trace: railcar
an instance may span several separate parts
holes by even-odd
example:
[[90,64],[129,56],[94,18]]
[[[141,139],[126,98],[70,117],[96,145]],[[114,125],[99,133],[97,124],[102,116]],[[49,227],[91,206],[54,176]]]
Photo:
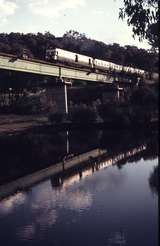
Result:
[[145,71],[141,69],[139,69],[139,73],[142,75],[145,75]]
[[111,65],[110,62],[109,62],[103,60],[97,59],[93,59],[94,68],[95,67],[105,69],[109,70],[107,69],[109,69]]
[[115,64],[111,62],[110,63],[110,69],[113,70],[115,69]]
[[48,60],[58,61],[63,62],[68,62],[76,64],[84,65],[89,67],[93,67],[93,59],[94,58],[83,55],[68,51],[58,48],[54,48],[56,49],[50,49],[46,50],[46,54],[45,58]]
[[84,56],[86,55],[76,54],[76,62],[83,65],[83,64],[89,66],[89,67],[93,67],[94,66],[93,59],[92,57]]
[[130,67],[130,71],[133,75],[135,72],[133,67]]
[[64,63],[68,63],[80,66],[86,66],[92,68],[96,68],[104,70],[111,70],[119,72],[123,71],[127,73],[131,73],[135,74],[144,75],[146,72],[144,70],[135,68],[132,67],[119,65],[114,63],[98,59],[87,56],[64,50],[59,48],[54,48],[56,49],[47,49],[46,52],[46,57],[45,55],[46,60],[53,61],[58,61]]
[[120,72],[121,72],[122,68],[123,67],[117,64],[114,64],[114,67],[115,71]]
[[136,67],[135,72],[135,73],[139,75],[140,73],[140,69],[137,69]]
[[48,49],[46,50],[45,59],[50,61],[57,60],[58,53],[57,55],[56,49]]

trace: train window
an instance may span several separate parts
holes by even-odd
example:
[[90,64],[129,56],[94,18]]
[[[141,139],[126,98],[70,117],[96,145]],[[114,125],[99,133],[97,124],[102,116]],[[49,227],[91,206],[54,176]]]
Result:
[[91,59],[89,57],[89,65],[91,65]]
[[22,54],[22,58],[27,59],[29,58],[27,54]]
[[50,54],[52,56],[56,55],[56,52],[55,51],[51,51]]
[[75,55],[75,62],[78,62],[78,55]]

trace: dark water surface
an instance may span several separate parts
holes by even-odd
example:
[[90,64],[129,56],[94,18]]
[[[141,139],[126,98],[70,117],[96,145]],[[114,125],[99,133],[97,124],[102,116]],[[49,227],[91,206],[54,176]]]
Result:
[[[18,192],[5,198],[0,201],[0,245],[5,246],[21,245],[56,246],[115,246],[119,245],[134,246],[158,246],[158,195],[150,184],[150,178],[153,172],[153,168],[158,165],[156,138],[150,137],[123,136],[118,136],[102,132],[92,132],[92,134],[84,132],[79,133],[75,132],[70,139],[70,144],[66,146],[66,150],[60,152],[60,141],[57,141],[58,150],[56,151],[55,141],[50,136],[48,141],[46,141],[46,136],[43,147],[43,136],[41,139],[41,148],[50,148],[50,152],[45,151],[44,156],[40,152],[39,154],[46,164],[53,158],[51,154],[54,146],[55,163],[60,158],[64,157],[65,151],[69,154],[83,153],[95,148],[99,147],[108,151],[105,157],[97,162],[90,163],[87,167],[80,168],[68,173],[62,173],[58,176],[53,176],[47,179],[25,191]],[[26,149],[23,154],[30,163],[37,162],[36,153],[30,160]],[[12,161],[6,156],[7,166],[17,164],[17,158],[12,156]],[[116,156],[123,153],[127,157],[120,161],[114,161]],[[129,158],[126,153],[133,153]],[[22,152],[19,156],[19,160],[21,161]],[[48,159],[44,158],[49,153]],[[5,159],[3,156],[3,162],[5,165]]]

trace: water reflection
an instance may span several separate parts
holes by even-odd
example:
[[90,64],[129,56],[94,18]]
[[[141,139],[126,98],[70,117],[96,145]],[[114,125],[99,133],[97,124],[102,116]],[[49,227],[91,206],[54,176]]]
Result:
[[110,236],[107,241],[107,246],[127,246],[127,243],[124,232],[122,231],[124,230],[121,230],[117,232],[112,233],[114,234]]
[[[78,170],[74,170],[67,172],[69,173],[64,172],[54,176],[51,179],[52,187],[54,188],[63,189],[72,185],[78,182],[86,177],[93,175],[94,173],[95,172],[108,167],[116,164],[118,165],[120,161],[124,160],[125,164],[129,158],[134,156],[135,159],[135,155],[140,153],[146,150],[146,145],[144,144],[142,145],[127,151],[125,153],[121,153],[114,156],[108,157],[105,156],[105,159],[103,156],[103,160],[95,160],[90,159],[90,161],[87,165],[87,162],[84,168],[83,164],[82,167],[79,166]],[[64,167],[65,169],[65,164]]]
[[[4,183],[25,175],[41,169],[46,167],[50,165],[73,157],[81,153],[85,153],[96,148],[99,148],[107,150],[109,155],[121,155],[128,150],[132,150],[134,153],[134,148],[143,144],[147,145],[147,150],[143,157],[147,159],[149,158],[151,159],[156,158],[158,151],[157,136],[154,134],[151,139],[147,136],[137,136],[134,134],[113,133],[100,130],[82,131],[84,132],[73,131],[69,131],[59,132],[49,128],[50,129],[45,129],[37,130],[33,132],[28,132],[25,134],[21,134],[9,136],[0,136],[1,161],[2,165],[0,175],[0,184]],[[119,162],[121,161],[123,165],[123,157],[116,157],[120,158]],[[126,153],[126,157],[130,157],[130,153]],[[119,167],[123,167],[120,164]]]
[[[14,245],[19,246],[26,245],[31,245],[48,246],[52,245],[59,246],[71,245],[82,246],[80,245],[107,246],[123,245],[130,246],[140,245],[151,246],[157,246],[157,239],[156,237],[158,228],[157,221],[157,196],[152,196],[148,185],[150,174],[156,164],[157,166],[157,158],[151,161],[150,157],[155,149],[150,147],[148,139],[146,142],[142,139],[128,144],[122,144],[122,137],[118,144],[112,142],[110,147],[108,143],[109,139],[103,139],[103,143],[106,149],[106,154],[99,158],[90,158],[89,161],[69,170],[69,169],[52,176],[48,179],[32,187],[24,192],[18,192],[0,201],[0,231],[5,231],[0,236],[1,244],[7,246]],[[69,157],[72,153],[70,147],[65,150],[70,160],[74,157]],[[101,140],[106,136],[105,134],[101,134]],[[71,133],[67,137],[71,139]],[[148,155],[148,161],[144,160]],[[147,154],[148,147],[150,154]],[[72,231],[72,237],[70,236]]]
[[17,231],[17,237],[21,239],[22,241],[25,240],[23,241],[28,240],[26,241],[33,239],[36,231],[36,228],[34,224],[30,224],[32,225],[27,225],[21,228]]
[[53,131],[55,130],[48,128],[50,129],[43,129],[32,132],[28,132],[24,134],[11,135],[5,136],[0,136],[1,162],[3,164],[1,167],[0,180],[0,184],[4,183],[19,177],[46,167],[52,164],[56,163],[72,156],[72,157],[80,153],[84,153],[97,147],[99,142],[101,131],[89,131],[84,133],[86,134],[81,133],[65,131],[61,132]]
[[149,177],[149,184],[151,188],[151,189],[153,192],[154,193],[158,194],[159,186],[159,180],[158,176],[159,172],[159,166],[154,166],[154,167]]
[[0,216],[4,214],[8,214],[11,213],[14,208],[19,206],[25,203],[26,198],[26,194],[21,192],[19,192],[15,194],[14,195],[7,198],[3,200],[4,201],[0,203]]

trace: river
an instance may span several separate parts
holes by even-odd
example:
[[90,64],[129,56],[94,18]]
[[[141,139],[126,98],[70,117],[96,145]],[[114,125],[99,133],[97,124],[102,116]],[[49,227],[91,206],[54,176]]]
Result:
[[155,167],[158,163],[157,137],[153,134],[137,134],[115,133],[113,134],[109,131],[96,130],[94,131],[84,131],[56,132],[44,131],[17,136],[10,136],[0,139],[0,145],[2,152],[1,159],[3,167],[0,177],[1,184],[0,195],[3,188],[23,176],[30,175],[44,168],[55,164],[63,159],[68,160],[72,159],[79,155],[98,149],[105,150],[105,154],[96,158],[92,158],[71,169],[65,170],[41,180],[25,189],[21,189],[14,193],[9,194],[2,198],[0,202],[0,241],[2,246],[36,246],[109,246],[115,246],[119,245],[130,246],[158,246],[158,196],[156,188],[151,185],[150,179]]

